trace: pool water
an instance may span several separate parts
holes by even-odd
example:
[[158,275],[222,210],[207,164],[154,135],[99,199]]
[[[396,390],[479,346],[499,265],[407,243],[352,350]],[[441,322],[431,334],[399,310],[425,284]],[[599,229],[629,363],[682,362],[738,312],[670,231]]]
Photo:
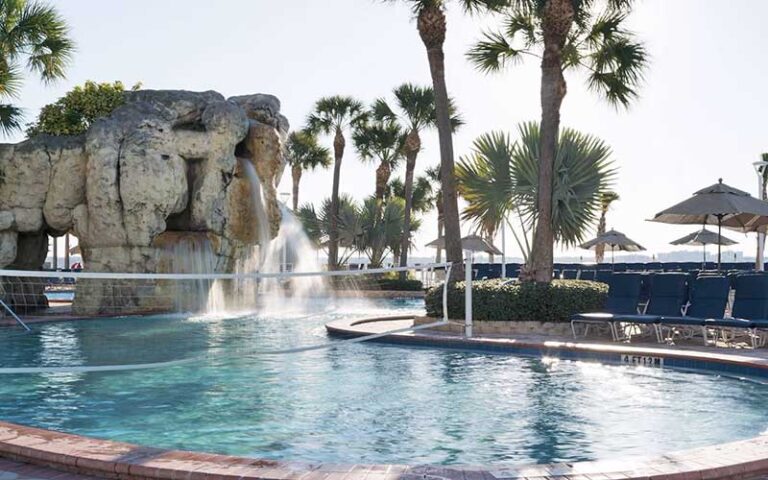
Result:
[[[327,337],[323,324],[339,317],[421,312],[422,304],[416,301],[342,301],[329,311],[301,318],[290,315],[262,318],[256,315],[236,318],[157,316],[148,318],[98,319],[36,325],[33,334],[19,334],[18,329],[0,329],[0,367],[127,364],[201,358],[189,364],[149,370],[98,373],[47,373],[0,376],[0,420],[144,445],[288,460],[338,462],[343,463],[522,464],[614,458],[619,455],[646,455],[736,440],[767,432],[768,385],[744,379],[632,366],[615,366],[483,353],[389,346],[362,342],[338,348],[267,357],[257,351],[339,341]],[[313,310],[323,312],[329,306],[317,305]]]

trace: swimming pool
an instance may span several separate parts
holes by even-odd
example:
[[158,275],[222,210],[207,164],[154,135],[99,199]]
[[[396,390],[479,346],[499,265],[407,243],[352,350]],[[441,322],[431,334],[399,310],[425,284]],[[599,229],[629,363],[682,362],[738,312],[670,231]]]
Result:
[[279,459],[350,463],[507,464],[573,461],[653,454],[751,437],[767,431],[768,386],[754,381],[687,372],[433,349],[406,348],[365,343],[283,356],[262,356],[255,351],[330,342],[323,327],[326,322],[346,316],[365,316],[420,311],[418,301],[379,301],[372,303],[344,300],[328,312],[300,319],[292,316],[223,318],[168,316],[54,323],[36,326],[34,334],[22,335],[15,329],[0,330],[0,366],[95,365],[158,362],[201,357],[199,362],[159,369],[121,372],[24,374],[0,377],[0,419],[91,436],[155,446]]

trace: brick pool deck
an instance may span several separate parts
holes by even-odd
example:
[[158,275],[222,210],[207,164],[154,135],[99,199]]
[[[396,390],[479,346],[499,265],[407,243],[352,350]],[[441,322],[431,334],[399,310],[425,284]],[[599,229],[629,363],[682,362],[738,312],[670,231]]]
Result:
[[[656,456],[545,465],[458,467],[391,465],[343,465],[272,461],[212,454],[168,450],[97,439],[0,422],[0,480],[83,480],[95,477],[116,479],[213,480],[261,479],[266,480],[535,480],[694,480],[751,478],[768,478],[768,435],[745,440]],[[498,352],[516,352],[620,362],[624,359],[663,358],[666,365],[694,369],[706,364],[725,372],[745,372],[768,379],[768,351],[734,350],[698,347],[671,347],[601,343],[530,335],[513,337],[486,336],[466,339],[457,335],[422,330],[388,335],[376,340],[389,343],[468,349]],[[400,317],[396,319],[341,320],[325,326],[332,335],[350,337],[386,332],[411,325],[414,320]]]

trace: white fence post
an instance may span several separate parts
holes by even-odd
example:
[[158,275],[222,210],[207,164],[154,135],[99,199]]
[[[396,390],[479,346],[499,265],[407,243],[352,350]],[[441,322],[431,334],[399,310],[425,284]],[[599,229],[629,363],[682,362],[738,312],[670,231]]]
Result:
[[465,274],[465,337],[472,338],[472,331],[473,322],[472,315],[472,251],[466,251]]

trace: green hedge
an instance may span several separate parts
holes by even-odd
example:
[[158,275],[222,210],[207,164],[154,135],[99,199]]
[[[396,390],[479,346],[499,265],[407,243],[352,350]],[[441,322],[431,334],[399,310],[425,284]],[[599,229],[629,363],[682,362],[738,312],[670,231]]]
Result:
[[[607,296],[608,286],[598,282],[575,280],[554,280],[551,284],[519,283],[504,285],[502,280],[473,281],[472,287],[473,301],[473,319],[478,320],[503,321],[542,321],[565,322],[575,313],[600,311],[604,305]],[[448,288],[448,303],[449,319],[464,319],[465,299],[464,282],[459,282]],[[439,285],[428,290],[426,297],[426,306],[428,317],[442,317],[442,298],[443,286]]]

